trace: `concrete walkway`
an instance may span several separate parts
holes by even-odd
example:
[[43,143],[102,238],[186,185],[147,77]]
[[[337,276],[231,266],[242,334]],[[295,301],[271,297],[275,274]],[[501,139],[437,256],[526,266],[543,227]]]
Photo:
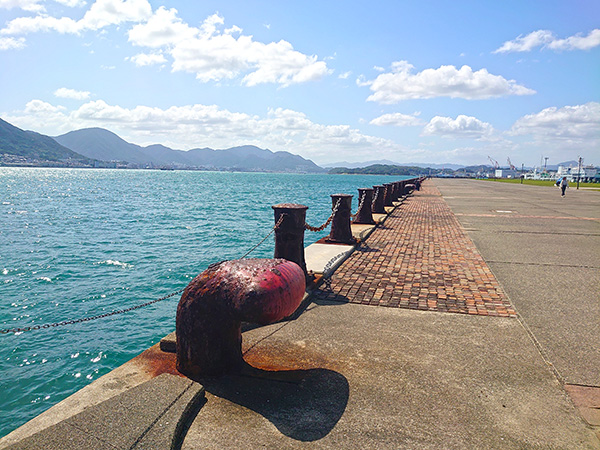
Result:
[[[176,448],[369,449],[600,449],[596,420],[600,402],[597,396],[599,359],[598,262],[600,193],[569,190],[563,200],[555,189],[465,180],[428,180],[421,191],[405,200],[369,237],[361,251],[355,251],[337,268],[329,287],[325,285],[293,320],[246,330],[243,335],[244,358],[248,365],[241,375],[199,380],[194,384],[176,381],[175,354],[161,351],[157,345],[72,396],[0,441],[0,448],[16,443],[15,448],[42,448],[48,428],[62,429],[65,422],[76,424],[102,410],[104,418],[136,389],[154,391],[162,373],[168,373],[169,394],[161,407],[154,394],[135,405],[146,422],[147,436],[155,436],[157,417],[169,417],[174,400],[193,386],[189,402],[198,405],[199,411],[181,404],[187,419],[177,435],[168,438]],[[143,448],[163,448],[165,440],[147,439]],[[119,423],[88,427],[95,431],[107,426],[119,434]],[[59,448],[72,448],[67,441],[53,438]],[[321,248],[319,268],[330,255]],[[117,442],[138,443],[138,437]],[[22,447],[37,441],[41,446]]]

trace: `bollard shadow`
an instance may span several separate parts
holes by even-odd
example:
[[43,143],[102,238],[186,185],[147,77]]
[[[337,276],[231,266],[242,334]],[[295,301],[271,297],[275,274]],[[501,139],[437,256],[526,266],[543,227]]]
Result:
[[319,440],[327,435],[335,426],[345,411],[349,396],[349,383],[342,374],[328,369],[318,368],[296,370],[268,371],[258,369],[246,364],[240,375],[227,375],[220,378],[209,378],[198,380],[209,393],[247,408],[261,415],[274,425],[280,432],[293,439],[307,442]]

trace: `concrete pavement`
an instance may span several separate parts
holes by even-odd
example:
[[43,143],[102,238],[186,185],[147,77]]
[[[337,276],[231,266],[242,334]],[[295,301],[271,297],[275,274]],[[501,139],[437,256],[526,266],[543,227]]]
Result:
[[[429,180],[425,189],[402,203],[367,240],[368,252],[353,252],[335,273],[330,288],[337,294],[318,293],[293,320],[248,330],[243,333],[244,357],[248,365],[241,375],[195,381],[205,388],[205,402],[188,429],[170,440],[185,449],[259,448],[496,449],[599,449],[598,429],[593,426],[600,403],[597,394],[598,341],[597,324],[598,288],[597,268],[599,192],[576,197],[572,188],[563,200],[554,189],[465,180]],[[41,443],[48,424],[79,420],[75,412],[112,407],[144,381],[158,379],[162,373],[177,375],[174,353],[160,351],[158,344],[50,410],[0,441],[0,448],[23,439]],[[368,289],[359,292],[369,301],[353,304],[353,293],[343,291],[350,263],[353,272],[364,270],[363,283],[383,298],[387,288],[373,285],[379,267],[362,258],[382,258],[381,270],[394,273],[408,266],[412,270],[402,283],[416,302],[370,302]],[[436,201],[436,212],[449,204],[455,214],[439,214],[425,227],[403,224],[403,214],[414,218],[419,203]],[[408,242],[427,242],[432,254],[444,256],[443,271],[437,271],[438,259],[430,257],[414,262],[423,249],[409,249]],[[172,380],[168,398],[176,398],[192,385],[199,396],[201,387]],[[456,309],[440,308],[432,293],[443,296],[453,292]],[[153,394],[137,409],[153,423]],[[398,282],[385,275],[378,282],[394,283],[388,299],[393,299]],[[98,423],[119,433],[119,424]],[[424,290],[420,273],[432,285]],[[149,440],[147,448],[165,448],[158,445]],[[384,255],[388,246],[396,246],[392,254]],[[575,292],[577,301],[563,301]],[[555,257],[554,247],[567,252]],[[552,201],[555,194],[562,203],[543,204]],[[554,282],[537,282],[538,275]],[[115,399],[100,404],[98,397]]]

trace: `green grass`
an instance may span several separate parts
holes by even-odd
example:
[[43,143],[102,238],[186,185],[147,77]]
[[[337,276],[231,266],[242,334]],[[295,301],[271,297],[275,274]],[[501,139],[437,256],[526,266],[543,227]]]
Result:
[[[524,179],[522,184],[530,185],[545,186],[555,186],[555,180],[530,180]],[[507,183],[520,184],[521,182],[520,178],[512,179],[506,179],[502,178],[492,179],[485,179],[488,181],[502,182]],[[600,190],[600,183],[586,183],[580,182],[580,188],[591,188]],[[569,188],[576,188],[577,184],[576,182],[569,182]]]

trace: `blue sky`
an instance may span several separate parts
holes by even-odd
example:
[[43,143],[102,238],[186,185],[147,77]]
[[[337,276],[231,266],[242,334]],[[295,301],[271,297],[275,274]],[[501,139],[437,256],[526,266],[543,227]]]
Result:
[[600,164],[600,4],[597,0],[539,1],[304,1],[300,2],[250,1],[47,0],[0,0],[0,117],[19,127],[54,136],[85,127],[106,127],[128,141],[141,145],[160,144],[183,150],[206,147],[223,148],[247,144],[295,153],[321,164],[385,159],[399,162],[488,164],[488,155],[506,167],[508,157],[517,167],[538,165],[544,156],[550,165],[583,157],[585,163]]

